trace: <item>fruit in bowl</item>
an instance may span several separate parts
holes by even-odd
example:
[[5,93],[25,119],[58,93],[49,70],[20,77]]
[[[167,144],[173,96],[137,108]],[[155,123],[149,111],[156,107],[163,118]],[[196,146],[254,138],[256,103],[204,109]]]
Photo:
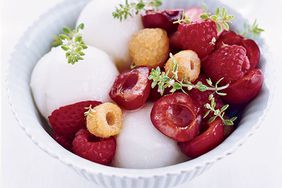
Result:
[[[95,37],[93,33],[93,43],[87,42],[87,36],[91,38],[91,31],[87,29],[92,16],[83,12],[95,5],[91,2],[81,13],[84,17],[84,25],[77,21],[77,27],[73,29],[64,28],[62,33],[55,39],[54,46],[36,65],[32,74],[31,85],[33,96],[38,109],[48,122],[52,130],[50,134],[64,147],[75,154],[96,163],[123,168],[146,168],[150,169],[172,165],[185,161],[189,165],[212,152],[208,152],[221,144],[240,123],[236,116],[244,116],[238,109],[237,104],[242,109],[259,94],[263,81],[263,74],[259,67],[259,45],[254,41],[246,38],[230,30],[228,26],[230,18],[226,19],[221,18],[228,15],[225,9],[218,9],[214,15],[197,7],[191,7],[177,10],[167,8],[155,10],[159,1],[150,1],[157,4],[142,4],[136,3],[117,5],[117,9],[110,15],[111,21],[126,31],[127,27],[121,26],[132,16],[141,20],[144,27],[137,27],[136,31],[125,34],[130,35],[127,44],[119,46],[111,45],[107,47],[123,51],[120,55],[126,59],[123,63],[114,58],[108,49],[100,49],[99,43],[109,43],[109,38],[95,36],[104,41],[95,43]],[[149,101],[149,95],[154,92],[158,93],[155,102]],[[130,14],[124,15],[123,7],[127,7]],[[123,67],[119,73],[115,65]],[[125,48],[129,56],[122,55]],[[152,61],[143,61],[143,57]],[[236,112],[235,114],[230,112],[230,108]],[[98,33],[103,33],[102,28]],[[165,156],[162,161],[160,156]],[[144,18],[150,15],[150,19]],[[152,35],[151,31],[157,31]]]

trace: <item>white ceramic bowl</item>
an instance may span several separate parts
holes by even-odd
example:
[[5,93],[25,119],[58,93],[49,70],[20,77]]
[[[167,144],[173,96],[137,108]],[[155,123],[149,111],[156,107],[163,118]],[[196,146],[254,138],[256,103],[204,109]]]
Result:
[[[213,150],[193,160],[171,166],[154,169],[124,169],[104,166],[89,161],[79,157],[64,149],[51,138],[46,132],[46,127],[44,122],[40,116],[33,101],[29,85],[32,70],[36,63],[42,55],[49,51],[51,42],[54,35],[60,32],[62,26],[68,26],[73,27],[81,10],[89,0],[66,0],[41,16],[23,35],[15,48],[14,52],[11,56],[6,83],[11,108],[17,121],[26,134],[34,143],[51,156],[59,160],[87,179],[95,183],[106,187],[125,188],[133,187],[138,188],[156,187],[160,188],[176,186],[188,181],[202,173],[217,161],[232,153],[241,145],[257,130],[270,105],[272,92],[271,79],[269,72],[269,64],[272,62],[271,57],[261,39],[260,43],[262,52],[261,67],[265,75],[265,83],[259,96],[248,106],[237,130],[220,145]],[[164,7],[185,7],[196,4],[201,5],[197,0],[192,1],[182,0],[169,0],[164,3]],[[236,18],[233,24],[237,28],[241,28],[245,20],[233,10],[224,5]],[[210,10],[222,5],[218,0],[210,0],[206,2]]]

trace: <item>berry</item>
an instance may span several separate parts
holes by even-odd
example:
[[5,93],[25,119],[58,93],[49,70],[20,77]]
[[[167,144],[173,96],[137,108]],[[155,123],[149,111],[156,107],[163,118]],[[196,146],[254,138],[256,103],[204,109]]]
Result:
[[182,152],[191,158],[195,158],[213,149],[221,143],[224,139],[224,126],[221,120],[219,118],[214,121],[210,123],[207,124],[208,128],[202,133],[190,141],[186,142],[182,142],[178,143],[179,146]]
[[156,102],[154,104],[153,108],[151,112],[151,120],[154,126],[161,132],[165,135],[177,141],[181,142],[188,141],[192,139],[199,133],[201,117],[198,113],[199,113],[199,109],[193,102],[192,98],[188,95],[181,93],[176,93],[168,95],[161,98]]
[[72,147],[72,139],[59,135],[55,133],[53,133],[52,137],[63,147],[68,150],[71,151]]
[[194,51],[190,50],[185,50],[179,52],[169,59],[165,65],[165,70],[167,73],[168,71],[171,78],[174,67],[174,63],[176,63],[178,68],[178,78],[179,80],[183,80],[187,82],[192,82],[196,80],[200,74],[201,62],[198,56]]
[[232,45],[236,44],[237,45],[243,46],[246,49],[248,58],[249,58],[251,69],[256,68],[259,63],[260,57],[260,50],[258,46],[253,40],[249,39],[245,39],[243,36],[239,35],[232,31],[224,31],[220,36],[217,42],[216,43],[216,47],[217,49],[221,47],[225,44]]
[[107,138],[105,139],[96,137],[91,134],[86,130],[84,129],[80,129],[76,134],[74,139],[72,143],[73,147],[72,148],[73,152],[81,157],[97,163],[105,165],[109,165],[112,161],[114,157],[116,148],[116,142],[114,137]]
[[146,66],[155,68],[155,67],[163,65],[163,64],[167,59],[169,51],[169,39],[165,30],[157,28],[155,29],[144,29],[133,35],[129,43],[129,53],[132,60],[132,63],[137,66]]
[[83,128],[86,128],[86,123],[84,113],[86,111],[85,107],[86,108],[90,106],[94,107],[102,103],[95,101],[82,101],[84,102],[80,102],[62,107],[52,112],[51,116],[48,117],[50,123],[52,127],[54,132],[59,135],[69,139],[73,139],[74,136],[77,131]]
[[215,39],[217,39],[217,28],[215,22],[208,20],[205,21],[199,22],[192,22],[189,24],[180,24],[176,33],[173,34],[170,39],[170,43],[172,48],[174,48],[184,50],[192,50],[196,52],[202,61],[203,60],[214,50],[214,44],[211,42]]
[[122,110],[116,105],[112,103],[104,103],[99,105],[92,109],[92,108],[87,112],[87,116],[86,120],[87,124],[87,128],[90,133],[98,137],[103,138],[107,138],[111,136],[114,136],[120,133],[122,126]]
[[145,104],[145,103],[149,96],[151,87],[151,81],[147,79],[150,73],[150,69],[146,67],[139,67],[124,73],[120,74],[116,79],[109,94],[112,99],[113,100],[120,106],[128,110],[133,110],[138,108]]
[[166,30],[166,32],[170,34],[176,31],[178,26],[178,24],[174,24],[173,22],[174,22],[181,18],[182,14],[184,10],[182,9],[174,9],[170,10],[159,11],[153,10],[147,10],[146,12],[142,17],[143,26],[146,28],[160,28]]
[[264,79],[262,71],[259,69],[254,69],[250,71],[246,75],[237,81],[233,83],[225,90],[223,91],[227,93],[227,94],[223,99],[227,102],[231,104],[242,104],[247,103],[256,97],[259,93],[261,89],[263,82]]
[[226,45],[218,49],[211,54],[203,65],[204,71],[208,77],[209,77],[215,82],[221,79],[222,78],[224,78],[222,82],[224,84],[236,81],[241,78],[249,71],[250,67],[250,65],[248,57],[247,57],[245,48],[241,46],[235,45]]

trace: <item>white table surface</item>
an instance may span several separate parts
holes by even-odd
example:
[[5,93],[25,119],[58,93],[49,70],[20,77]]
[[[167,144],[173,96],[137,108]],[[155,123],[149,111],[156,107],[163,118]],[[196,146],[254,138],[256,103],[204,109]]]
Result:
[[[198,177],[187,184],[177,187],[180,188],[203,188],[207,187],[212,188],[245,188],[249,187],[260,188],[282,188],[282,142],[281,107],[282,101],[281,97],[282,87],[276,88],[276,95],[274,99],[272,108],[265,119],[261,128],[253,137],[234,154],[219,162],[204,174]],[[3,183],[2,187],[7,188],[60,188],[64,187],[73,188],[81,187],[88,188],[100,188],[94,184],[85,180],[79,176],[73,171],[56,160],[50,157],[36,146],[30,140],[19,127],[13,117],[7,104],[5,92],[2,101],[2,114],[3,118],[2,125],[2,167],[3,173],[2,177]],[[4,71],[6,66],[9,54],[20,36],[23,32],[38,16],[57,3],[60,0],[4,0],[1,8],[3,33],[2,50],[3,55],[1,63]],[[226,3],[238,9],[239,12],[252,19],[258,18],[259,23],[267,30],[264,34],[267,38],[267,42],[274,53],[278,55],[281,50],[282,38],[279,34],[282,28],[278,21],[282,4],[281,0],[270,0],[266,1],[258,0],[222,0]],[[282,76],[278,76],[276,82],[280,82]],[[282,57],[279,62],[282,64]]]

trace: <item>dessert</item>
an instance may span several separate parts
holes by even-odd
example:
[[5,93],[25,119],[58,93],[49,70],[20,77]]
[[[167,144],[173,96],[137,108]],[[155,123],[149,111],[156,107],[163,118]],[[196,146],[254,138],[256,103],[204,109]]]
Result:
[[[213,14],[206,9],[191,6],[187,9],[160,9],[161,0],[103,1],[93,0],[83,9],[74,29],[66,28],[55,37],[52,50],[42,57],[35,67],[31,79],[31,87],[35,102],[40,112],[48,122],[52,130],[51,135],[60,145],[78,156],[97,163],[123,168],[158,168],[194,159],[214,149],[236,130],[245,108],[259,93],[262,87],[264,78],[259,66],[261,52],[257,43],[252,39],[230,30],[229,25],[234,18],[223,8],[217,8]],[[246,31],[257,35],[263,31],[256,23]]]
[[167,35],[166,31],[159,28],[154,29],[150,29],[146,28],[133,35],[129,43],[129,52],[132,62],[133,65],[139,66],[143,66],[154,67],[161,66],[166,60],[168,56],[169,50],[169,39]]
[[128,43],[131,38],[131,36],[142,28],[141,18],[138,16],[127,17],[129,18],[122,22],[117,19],[113,19],[112,13],[117,5],[124,2],[123,0],[109,0],[105,1],[97,0],[92,0],[82,11],[77,21],[77,25],[83,23],[88,26],[81,32],[85,42],[89,45],[96,47],[106,52],[112,59],[120,70],[126,69],[130,64],[129,54],[128,49]]
[[180,150],[177,146],[177,143],[164,135],[155,128],[152,123],[150,117],[151,110],[153,105],[149,103],[137,111],[129,111],[125,112],[123,124],[123,128],[121,132],[117,138],[117,148],[113,165],[118,167],[129,168],[155,168],[170,165],[176,164],[187,160],[187,158]]
[[54,48],[48,53],[42,57],[36,65],[32,73],[30,84],[34,99],[39,111],[46,119],[50,116],[52,112],[60,107],[85,100],[95,100],[105,102],[110,100],[108,94],[111,88],[113,82],[118,74],[118,71],[111,59],[105,52],[94,47],[88,46],[84,53],[85,53],[84,60],[80,60],[80,63],[75,63],[74,65],[70,65],[66,62],[65,51],[58,47]]

